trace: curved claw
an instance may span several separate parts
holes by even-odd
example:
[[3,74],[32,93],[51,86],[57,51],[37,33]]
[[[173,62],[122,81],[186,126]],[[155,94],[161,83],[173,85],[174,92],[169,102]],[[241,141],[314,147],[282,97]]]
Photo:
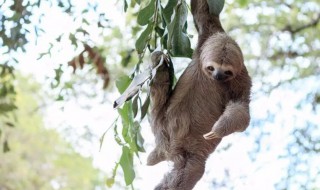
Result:
[[215,132],[212,131],[202,136],[207,140],[210,140],[218,138],[222,138],[218,136]]

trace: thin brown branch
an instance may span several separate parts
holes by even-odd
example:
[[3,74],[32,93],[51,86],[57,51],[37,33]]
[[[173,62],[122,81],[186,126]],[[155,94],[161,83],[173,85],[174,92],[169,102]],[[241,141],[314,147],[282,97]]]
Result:
[[317,18],[311,21],[311,22],[301,26],[294,29],[293,29],[291,25],[287,25],[283,30],[284,31],[288,31],[292,34],[298,33],[299,32],[303,30],[311,27],[315,27],[320,21],[320,14],[318,14]]

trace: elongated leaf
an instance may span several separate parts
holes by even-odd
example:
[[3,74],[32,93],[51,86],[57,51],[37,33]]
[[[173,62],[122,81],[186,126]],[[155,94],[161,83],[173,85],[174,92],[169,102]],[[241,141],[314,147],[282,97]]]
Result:
[[139,54],[143,53],[144,50],[146,46],[152,32],[153,28],[153,23],[151,23],[153,22],[149,23],[147,27],[141,34],[137,40],[135,44],[136,49],[138,53]]
[[122,109],[120,107],[118,110],[120,116],[122,120],[122,135],[125,140],[126,142],[128,138],[127,137],[129,128],[131,123],[130,122],[130,117],[131,113],[130,106],[129,107],[130,103],[131,102],[129,102],[125,104]]
[[5,153],[9,151],[10,151],[9,145],[7,140],[5,140],[3,144],[3,152]]
[[135,173],[133,167],[133,154],[131,153],[129,148],[125,146],[123,146],[122,150],[122,154],[119,162],[121,167],[122,167],[124,175],[126,185],[131,185],[135,177]]
[[149,4],[141,10],[140,10],[138,14],[137,21],[139,25],[143,26],[147,24],[148,24],[149,21],[152,16],[154,15],[155,11],[155,0],[151,0]]
[[128,8],[128,4],[126,0],[124,0],[124,11],[126,12]]
[[140,94],[136,95],[132,102],[132,106],[133,118],[135,118],[137,114],[138,110],[138,103],[139,95]]
[[141,134],[141,127],[139,123],[137,122],[133,123],[135,124],[135,143],[138,151],[141,152],[145,152],[145,150],[143,146],[144,142],[144,140]]
[[163,11],[163,16],[166,23],[168,25],[170,24],[172,15],[173,15],[174,9],[176,6],[178,2],[178,0],[169,0],[167,4],[163,10],[162,13]]
[[207,2],[209,6],[210,15],[211,14],[216,16],[220,16],[219,15],[221,12],[224,6],[225,0],[207,0]]
[[180,57],[190,57],[192,56],[192,52],[191,45],[189,38],[185,32],[186,20],[187,22],[188,9],[186,4],[185,1],[181,1],[183,2],[179,4],[176,9],[175,15],[173,20],[168,27],[168,48],[171,52],[173,56]]
[[141,108],[141,120],[145,117],[148,111],[148,109],[150,102],[150,95],[148,95],[144,103]]
[[123,76],[119,78],[116,80],[116,86],[119,92],[122,93],[124,92],[129,85],[132,80],[131,81],[130,77],[126,76]]

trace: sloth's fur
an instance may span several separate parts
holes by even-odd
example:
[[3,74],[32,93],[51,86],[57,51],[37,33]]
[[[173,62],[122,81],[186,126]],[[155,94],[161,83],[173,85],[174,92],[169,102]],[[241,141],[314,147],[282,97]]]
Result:
[[[150,154],[148,158],[148,165],[153,165],[165,160],[174,162],[174,168],[168,173],[164,177],[155,189],[158,190],[189,190],[193,188],[197,182],[202,176],[205,170],[205,163],[208,157],[215,149],[221,141],[223,137],[237,131],[244,131],[249,124],[250,118],[249,109],[251,81],[246,68],[243,62],[243,56],[241,50],[235,41],[226,34],[221,26],[219,18],[209,14],[208,6],[206,0],[191,0],[191,6],[196,27],[199,33],[198,41],[198,45],[193,57],[192,61],[179,79],[174,89],[172,89],[172,80],[170,76],[170,67],[165,63],[159,68],[157,73],[151,86],[151,99],[152,103],[151,120],[152,130],[155,136],[156,147]],[[155,67],[160,61],[161,52],[155,52],[152,56],[152,66]]]

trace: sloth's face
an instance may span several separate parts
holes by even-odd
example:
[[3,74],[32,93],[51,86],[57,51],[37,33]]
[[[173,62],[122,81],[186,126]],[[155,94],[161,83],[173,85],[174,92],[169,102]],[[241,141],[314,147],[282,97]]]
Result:
[[216,80],[220,82],[224,82],[232,80],[237,74],[238,71],[230,64],[220,64],[216,62],[212,61],[208,61],[210,62],[203,63],[203,64],[202,68],[205,74],[210,78]]

